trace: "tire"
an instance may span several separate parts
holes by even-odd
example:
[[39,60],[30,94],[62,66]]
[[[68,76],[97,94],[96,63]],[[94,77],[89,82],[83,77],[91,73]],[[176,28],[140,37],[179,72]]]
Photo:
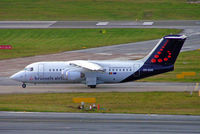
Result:
[[22,85],[22,88],[26,88],[26,84],[24,82]]
[[90,88],[96,88],[96,85],[89,85]]

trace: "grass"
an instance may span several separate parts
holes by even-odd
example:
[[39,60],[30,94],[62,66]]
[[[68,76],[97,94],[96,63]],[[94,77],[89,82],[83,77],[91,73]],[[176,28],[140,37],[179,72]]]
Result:
[[[200,56],[200,50],[196,50],[194,51],[182,52],[178,57],[178,58],[175,64],[175,70],[171,72],[158,75],[144,79],[138,81],[145,81],[162,82],[196,82],[200,82],[200,60],[199,62]],[[183,72],[194,72],[197,74],[194,76],[186,76],[183,78],[177,78],[176,76],[177,74],[181,74]]]
[[22,57],[39,55],[46,54],[56,53],[60,52],[80,49],[112,45],[117,44],[133,42],[148,40],[160,38],[165,35],[171,34],[175,34],[180,32],[180,30],[172,29],[106,29],[106,33],[104,35],[99,31],[102,29],[0,29],[0,44],[8,44],[13,46],[13,50],[0,50],[0,60],[4,59]]
[[57,0],[59,1],[53,0],[0,0],[0,20],[190,20],[188,19],[196,20],[200,20],[200,4],[196,3],[189,3],[188,0],[139,0],[141,1],[133,0],[74,0]]
[[[145,93],[140,92],[132,93],[134,92],[126,93],[120,93],[114,92],[112,93],[63,93],[41,94],[22,94],[4,95],[0,95],[0,111],[29,111],[52,112],[85,112],[77,108],[79,104],[73,103],[72,99],[75,97],[95,97],[97,101],[96,105],[97,104],[101,104],[99,105],[105,110],[95,111],[90,111],[93,112],[116,113],[132,113],[155,114],[173,114],[196,115],[200,115],[200,98],[196,91],[191,97],[190,93],[184,92],[143,92]],[[87,107],[90,105],[86,103]]]

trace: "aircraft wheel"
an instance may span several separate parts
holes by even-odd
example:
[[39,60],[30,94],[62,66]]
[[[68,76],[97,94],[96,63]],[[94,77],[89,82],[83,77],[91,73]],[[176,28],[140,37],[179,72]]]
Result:
[[22,85],[22,88],[26,88],[26,84],[24,82]]
[[90,88],[96,88],[96,85],[89,85]]

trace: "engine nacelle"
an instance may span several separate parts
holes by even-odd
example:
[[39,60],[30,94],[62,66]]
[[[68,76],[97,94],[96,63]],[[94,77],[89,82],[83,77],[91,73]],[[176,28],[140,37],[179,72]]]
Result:
[[81,78],[81,72],[77,72],[70,71],[66,72],[66,79],[69,80],[77,80]]
[[72,81],[81,79],[85,77],[85,75],[81,72],[75,69],[76,70],[64,70],[62,73],[62,75],[64,79]]

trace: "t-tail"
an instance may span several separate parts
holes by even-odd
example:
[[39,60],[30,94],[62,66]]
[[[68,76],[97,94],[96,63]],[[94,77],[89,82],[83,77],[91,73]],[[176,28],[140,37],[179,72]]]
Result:
[[184,35],[170,35],[163,37],[149,54],[141,60],[144,63],[138,71],[134,72],[135,73],[124,80],[121,82],[125,82],[139,79],[162,73],[163,73],[175,70],[174,69],[174,65],[177,58],[184,43],[186,39],[186,36]]
[[185,35],[170,35],[163,37],[158,43],[152,51],[143,59],[145,62],[145,64],[158,65],[167,66],[174,65],[175,62],[185,41],[186,37]]

